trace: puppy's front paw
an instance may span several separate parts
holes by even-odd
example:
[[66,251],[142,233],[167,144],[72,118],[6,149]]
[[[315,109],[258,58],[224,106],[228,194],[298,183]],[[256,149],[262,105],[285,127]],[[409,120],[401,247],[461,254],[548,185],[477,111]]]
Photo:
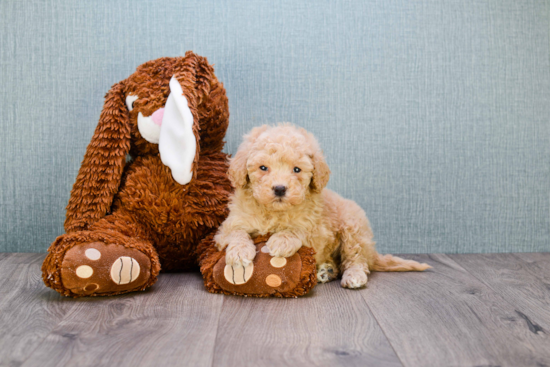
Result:
[[256,253],[256,248],[251,241],[248,243],[244,242],[234,243],[236,242],[231,243],[227,246],[226,253],[226,264],[231,265],[241,265],[245,267],[252,263],[255,257]]
[[270,255],[274,257],[289,257],[293,255],[298,251],[302,244],[301,240],[295,237],[287,235],[280,233],[271,236],[267,242],[266,245],[270,251]]
[[348,269],[344,271],[341,282],[341,287],[353,289],[356,288],[360,288],[366,285],[368,279],[366,274],[362,267],[358,266],[353,266]]

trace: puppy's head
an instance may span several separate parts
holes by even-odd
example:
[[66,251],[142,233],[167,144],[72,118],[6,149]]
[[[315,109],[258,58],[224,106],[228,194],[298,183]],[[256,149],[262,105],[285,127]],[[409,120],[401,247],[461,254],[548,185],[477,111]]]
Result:
[[328,182],[330,171],[317,141],[314,136],[303,129],[289,124],[283,124],[275,127],[265,126],[254,128],[244,139],[235,156],[231,160],[228,175],[235,189],[249,189],[257,202],[274,210],[284,210],[292,206],[301,204],[311,194],[319,194]]

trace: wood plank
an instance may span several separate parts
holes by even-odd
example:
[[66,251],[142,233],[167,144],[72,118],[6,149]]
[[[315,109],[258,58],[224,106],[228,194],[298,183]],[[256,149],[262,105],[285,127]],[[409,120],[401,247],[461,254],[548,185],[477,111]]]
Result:
[[409,366],[474,366],[489,365],[512,366],[533,366],[550,364],[550,345],[545,335],[532,332],[524,320],[517,315],[515,307],[448,257],[444,255],[407,255],[406,257],[431,264],[435,269],[421,273],[375,273],[371,275],[367,291],[359,293],[363,296],[404,365]]
[[407,256],[432,264],[436,269],[425,273],[375,273],[371,275],[368,289],[357,291],[344,290],[335,282],[317,287],[311,296],[297,299],[256,299],[211,295],[205,291],[199,274],[162,274],[159,282],[151,291],[109,298],[68,299],[43,286],[40,273],[43,254],[4,254],[0,259],[0,365],[172,365],[229,365],[247,363],[258,365],[300,365],[306,363],[314,365],[401,365],[399,357],[406,366],[479,365],[550,365],[549,319],[550,285],[550,254],[451,255]]
[[75,306],[32,354],[23,366],[58,366],[62,365],[95,366],[103,365],[112,366],[167,366],[176,365],[211,366],[217,325],[224,297],[218,297],[205,291],[200,273],[183,274],[161,274],[156,285],[147,291],[120,296],[100,298],[84,298],[73,300]]
[[540,279],[545,283],[548,289],[550,289],[550,253],[515,253],[514,256],[520,259],[528,264],[526,270]]
[[41,280],[41,272],[40,267],[43,260],[44,256],[37,254],[23,254],[13,253],[6,257],[0,269],[0,309],[2,309],[7,305],[17,309],[20,305],[17,303],[23,303],[17,298],[36,289],[46,288]]
[[6,258],[0,267],[0,331],[0,365],[20,365],[54,328],[72,306],[56,292],[44,286],[41,276],[41,267],[45,254],[13,254]]
[[11,253],[7,253],[3,252],[4,253],[0,253],[0,263],[2,263],[8,259],[11,255]]
[[[474,255],[452,255],[451,258],[485,284],[505,298],[508,302],[515,306],[517,317],[523,320],[532,332],[540,334],[550,334],[550,284],[544,282],[540,277],[549,276],[550,264],[547,269],[543,269],[544,263],[550,263],[550,258],[539,254],[532,255],[537,263],[538,270],[533,271],[533,265],[512,254],[476,254]],[[540,261],[544,256],[546,261]]]
[[236,366],[240,365],[263,366],[278,366],[282,365],[299,366],[307,365],[354,366],[374,365],[379,366],[401,366],[400,362],[362,298],[359,292],[342,289],[337,281],[327,284],[317,286],[311,295],[295,299],[269,299],[226,297],[220,319],[213,366]]
[[[2,296],[3,292],[6,293],[11,290],[12,287],[7,286],[8,280],[13,274],[13,273],[17,267],[17,264],[13,264],[9,262],[9,259],[12,255],[12,253],[0,253],[0,296]],[[2,301],[3,297],[1,297],[0,302]]]
[[43,261],[46,255],[45,253],[0,253],[0,262],[7,264],[16,265],[25,264],[27,265],[35,261]]

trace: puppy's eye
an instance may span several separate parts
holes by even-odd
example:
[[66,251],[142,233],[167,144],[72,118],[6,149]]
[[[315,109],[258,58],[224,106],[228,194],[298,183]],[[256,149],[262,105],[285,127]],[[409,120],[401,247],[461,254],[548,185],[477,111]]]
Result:
[[134,103],[138,98],[138,96],[132,95],[128,95],[126,98],[126,104],[129,111],[132,111],[134,107]]
[[266,171],[269,169],[265,166],[263,165],[259,167],[262,171]]
[[294,167],[293,171],[296,173],[302,172],[301,171],[301,169],[297,167]]

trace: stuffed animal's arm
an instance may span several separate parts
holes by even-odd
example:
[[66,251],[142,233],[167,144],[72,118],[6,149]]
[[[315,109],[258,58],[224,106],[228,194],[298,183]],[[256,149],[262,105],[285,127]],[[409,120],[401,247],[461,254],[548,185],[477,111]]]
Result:
[[118,191],[126,160],[126,156],[130,149],[130,127],[128,123],[128,113],[122,95],[123,84],[119,83],[114,85],[106,97],[104,108],[92,139],[88,146],[75,183],[73,187],[67,209],[65,224],[65,231],[70,232],[87,229],[90,224],[104,217],[111,208],[114,196]]
[[[105,216],[111,208],[113,198],[119,187],[126,156],[110,157],[108,161],[121,161],[114,165],[95,163],[83,165],[80,170],[76,181],[73,187],[67,208],[66,218],[64,226],[67,233],[74,231],[87,229],[88,226]],[[92,154],[96,157],[85,157],[85,161],[100,161],[104,157],[98,157],[98,154]]]

